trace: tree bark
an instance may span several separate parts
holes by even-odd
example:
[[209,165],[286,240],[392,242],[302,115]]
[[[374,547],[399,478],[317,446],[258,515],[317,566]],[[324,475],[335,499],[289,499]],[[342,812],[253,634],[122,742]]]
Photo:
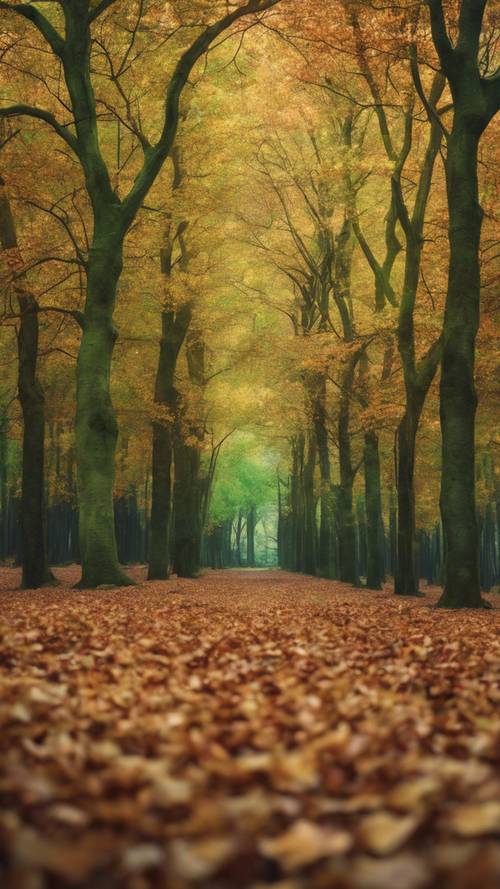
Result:
[[339,567],[340,581],[357,585],[359,581],[356,569],[356,528],[353,504],[353,489],[355,474],[352,462],[352,453],[350,431],[350,406],[354,381],[354,374],[356,365],[362,353],[358,352],[348,360],[348,364],[342,375],[342,391],[339,411],[338,432],[340,482],[338,490]]
[[122,267],[122,248],[120,240],[110,236],[115,220],[111,218],[101,224],[95,233],[88,266],[88,285],[81,344],[77,364],[76,452],[79,500],[79,535],[82,566],[81,588],[94,588],[100,585],[129,585],[133,583],[119,566],[114,526],[113,490],[115,474],[115,456],[118,433],[118,427],[110,393],[110,377],[112,357],[117,334],[113,321],[117,285]]
[[326,379],[321,373],[315,383],[315,395],[313,403],[314,413],[314,425],[317,445],[321,484],[320,495],[320,522],[316,573],[322,577],[332,577],[334,566],[332,550],[333,539],[332,526],[332,503],[331,474],[328,435],[326,420]]
[[414,488],[415,446],[419,415],[415,415],[407,401],[406,410],[397,428],[397,470],[396,474],[398,501],[397,524],[397,556],[395,580],[395,593],[402,596],[419,596],[415,556],[416,551],[415,530],[415,497]]
[[253,506],[248,510],[246,519],[247,525],[247,567],[254,568],[256,563],[255,550],[255,537],[256,515],[256,508]]
[[446,177],[449,212],[449,234],[450,256],[443,331],[443,352],[440,391],[440,416],[442,436],[442,470],[440,504],[444,533],[445,567],[444,592],[437,605],[444,607],[483,607],[479,575],[479,544],[475,496],[475,417],[477,401],[474,380],[475,346],[480,310],[480,244],[482,220],[478,186],[478,147],[481,136],[500,107],[500,79],[498,75],[487,77],[481,75],[478,58],[486,0],[461,0],[457,40],[453,46],[448,34],[442,0],[428,0],[433,41],[452,94],[454,111],[452,130],[447,135]]
[[4,250],[8,252],[8,263],[15,277],[13,286],[18,300],[20,319],[17,337],[18,347],[18,394],[23,416],[21,514],[21,540],[22,586],[26,588],[38,588],[54,581],[47,557],[44,467],[45,451],[45,398],[37,373],[39,327],[38,304],[34,296],[27,289],[12,210],[3,180],[0,176],[0,242]]
[[380,481],[380,463],[378,435],[373,429],[365,434],[363,458],[364,466],[366,523],[367,551],[367,575],[366,584],[368,588],[377,590],[381,589],[385,578],[382,503]]
[[442,436],[442,470],[440,504],[444,532],[446,560],[443,594],[438,604],[443,607],[481,607],[483,603],[480,590],[479,559],[479,539],[476,510],[475,485],[475,418],[477,403],[474,379],[475,343],[479,322],[480,282],[479,251],[482,215],[478,195],[477,171],[478,133],[470,132],[457,120],[448,141],[447,184],[450,217],[449,226],[450,255],[449,278],[443,329],[443,352],[440,394],[440,417]]
[[181,577],[195,577],[199,575],[200,569],[201,545],[200,482],[200,452],[199,447],[191,446],[185,442],[180,432],[176,432],[174,447],[175,479],[174,484],[174,542],[173,565],[175,573]]
[[301,548],[302,558],[300,570],[308,574],[316,574],[317,568],[317,534],[316,511],[316,500],[314,488],[314,478],[317,454],[317,445],[315,432],[311,429],[308,436],[307,457],[303,465],[302,482],[303,526],[303,535]]
[[172,486],[171,473],[174,443],[173,427],[178,409],[179,395],[175,385],[175,372],[177,360],[191,319],[191,307],[187,305],[176,311],[165,309],[162,314],[162,334],[155,386],[155,403],[168,415],[158,418],[153,424],[152,491],[148,580],[167,579],[169,575],[171,557],[170,548],[170,531],[172,516]]
[[[180,401],[175,428],[174,461],[175,467],[174,500],[174,564],[176,572],[179,576],[192,577],[198,576],[200,568],[203,522],[202,510],[204,487],[207,481],[201,477],[201,452],[204,435],[204,416],[198,403],[195,418],[189,418],[189,412]],[[186,346],[186,354],[190,383],[198,393],[202,393],[205,385],[205,349],[203,339],[199,333],[191,331]]]

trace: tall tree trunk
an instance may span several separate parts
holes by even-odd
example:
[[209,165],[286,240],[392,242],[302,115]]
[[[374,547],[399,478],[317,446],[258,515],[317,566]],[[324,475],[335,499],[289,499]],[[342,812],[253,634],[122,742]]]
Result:
[[253,506],[248,510],[246,519],[247,523],[247,567],[255,567],[255,536],[256,514],[256,508]]
[[198,447],[186,444],[180,431],[176,431],[174,447],[175,477],[174,486],[174,542],[173,566],[176,574],[181,577],[195,577],[199,575],[200,568],[201,548],[200,480],[200,451]]
[[241,539],[243,527],[243,514],[242,510],[239,510],[235,532],[236,554],[236,558],[238,567],[241,567],[242,563],[241,542]]
[[339,556],[340,560],[339,571],[341,581],[355,585],[358,583],[356,568],[356,529],[353,502],[353,489],[355,473],[352,463],[352,454],[350,432],[350,407],[354,378],[355,367],[361,353],[357,354],[348,360],[348,364],[342,375],[342,392],[339,411],[338,432],[340,480],[338,491]]
[[316,434],[311,429],[308,435],[307,458],[303,466],[302,483],[303,527],[303,534],[301,550],[302,554],[302,561],[300,570],[308,574],[316,574],[317,568],[317,535],[316,512],[316,500],[314,486],[314,480],[317,452]]
[[332,527],[332,497],[330,460],[328,436],[326,421],[326,380],[322,373],[316,383],[316,396],[313,403],[314,407],[314,424],[317,444],[321,483],[320,496],[320,519],[319,540],[316,571],[320,577],[332,577],[334,560],[332,553],[333,538]]
[[31,294],[19,293],[19,304],[21,312],[21,319],[18,335],[19,372],[18,377],[18,390],[23,416],[21,517],[22,586],[26,588],[37,588],[54,580],[48,565],[46,537],[45,484],[44,474],[45,402],[43,391],[37,377],[38,341],[38,304]]
[[415,529],[415,497],[414,488],[415,446],[419,415],[415,415],[411,405],[407,402],[406,410],[398,426],[397,435],[397,495],[398,499],[397,526],[397,557],[395,581],[395,593],[404,596],[419,596],[415,556],[416,552]]
[[179,397],[175,384],[175,372],[177,359],[191,319],[191,307],[187,304],[176,312],[169,309],[162,311],[162,334],[155,386],[155,404],[167,414],[153,422],[152,487],[149,564],[148,579],[167,579],[169,575],[170,561],[170,530],[172,515],[172,494],[171,471],[173,455],[173,435],[174,419],[177,413]]
[[[419,596],[415,557],[415,493],[414,488],[415,442],[423,406],[441,359],[442,349],[441,337],[433,343],[423,358],[417,360],[414,323],[414,314],[419,282],[424,236],[425,214],[431,187],[434,168],[442,137],[439,124],[433,120],[426,152],[419,179],[413,209],[410,217],[402,190],[400,165],[392,178],[392,192],[396,205],[400,222],[405,235],[406,250],[404,278],[397,330],[398,348],[402,363],[406,398],[405,411],[398,428],[397,437],[397,489],[398,499],[397,562],[395,578],[395,593],[402,596]],[[438,74],[433,83],[430,107],[435,107],[444,87],[444,79]],[[406,116],[408,151],[411,143],[412,110]]]
[[442,436],[442,470],[440,504],[444,532],[446,557],[443,595],[438,604],[443,607],[480,607],[484,604],[480,594],[479,545],[475,493],[475,417],[477,402],[474,380],[475,344],[479,321],[480,283],[479,252],[482,216],[478,198],[477,161],[479,135],[459,126],[457,121],[448,140],[447,171],[447,185],[450,216],[449,227],[450,253],[449,278],[443,329],[443,351],[440,393],[440,416]]
[[174,565],[178,576],[193,577],[199,575],[203,526],[202,508],[204,487],[207,481],[201,477],[201,452],[205,426],[201,408],[203,390],[205,385],[205,345],[199,332],[191,332],[186,345],[186,353],[190,382],[200,396],[199,402],[196,406],[194,419],[189,418],[186,406],[180,403],[175,428],[174,462],[175,466],[174,501]]
[[8,252],[8,263],[14,275],[14,290],[17,294],[20,316],[18,335],[18,393],[23,415],[21,526],[22,586],[26,588],[38,588],[54,580],[48,565],[45,519],[44,445],[45,429],[45,403],[44,394],[37,374],[39,323],[38,304],[34,296],[27,290],[25,276],[22,272],[23,264],[19,249],[14,218],[4,182],[0,177],[0,242],[4,250]]
[[442,470],[440,504],[444,533],[445,567],[444,592],[437,605],[444,607],[482,607],[479,573],[479,544],[475,496],[475,417],[477,401],[474,380],[475,346],[480,310],[480,244],[482,220],[478,186],[478,149],[480,137],[500,107],[500,77],[482,75],[478,62],[483,20],[487,0],[461,0],[456,45],[450,42],[442,0],[428,0],[433,41],[444,73],[449,83],[453,99],[454,113],[452,130],[447,135],[446,177],[449,212],[449,234],[450,256],[443,331],[443,351],[440,393],[440,415],[442,438]]
[[381,590],[385,577],[382,504],[380,480],[380,463],[378,435],[373,429],[365,434],[363,458],[364,467],[367,550],[367,575],[366,584],[369,589]]
[[290,538],[291,570],[299,572],[303,570],[304,524],[303,479],[305,440],[304,434],[299,434],[292,440],[292,469],[290,481]]
[[7,427],[7,417],[4,413],[0,418],[0,560],[4,560],[7,555],[7,540],[8,518],[7,510],[8,502],[7,473],[7,437],[6,433]]
[[118,433],[118,427],[110,393],[110,374],[112,357],[117,334],[113,321],[117,285],[122,267],[122,247],[120,239],[113,238],[113,224],[117,223],[112,217],[103,220],[95,232],[88,267],[88,285],[82,336],[77,365],[76,451],[78,473],[79,509],[79,532],[82,575],[79,587],[94,588],[101,585],[129,585],[133,583],[119,566],[114,526],[113,490],[115,474],[115,456]]

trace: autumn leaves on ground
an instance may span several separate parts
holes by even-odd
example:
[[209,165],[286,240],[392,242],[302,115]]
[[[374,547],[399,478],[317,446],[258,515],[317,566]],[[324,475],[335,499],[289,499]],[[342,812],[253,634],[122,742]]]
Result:
[[75,591],[67,586],[78,574],[70,568],[57,571],[62,585],[35,593],[13,590],[18,573],[2,569],[0,746],[2,885],[22,889],[71,886],[184,889],[276,886],[280,889],[359,889],[494,888],[500,875],[500,851],[495,838],[500,830],[499,613],[494,595],[494,611],[435,611],[432,590],[425,599],[397,600],[388,588],[378,593],[278,571],[208,571],[198,580],[179,580],[115,590]]

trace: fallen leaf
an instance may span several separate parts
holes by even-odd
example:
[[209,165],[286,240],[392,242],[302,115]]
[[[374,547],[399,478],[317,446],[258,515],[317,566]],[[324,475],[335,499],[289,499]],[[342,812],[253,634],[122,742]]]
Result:
[[345,854],[352,846],[352,837],[347,831],[323,828],[308,820],[298,820],[289,829],[277,837],[260,840],[259,849],[264,856],[277,860],[283,869],[288,872],[307,865],[326,857]]
[[474,837],[491,833],[500,834],[500,802],[496,801],[487,801],[482,803],[462,805],[454,809],[445,820],[445,823],[453,832],[465,837]]
[[377,812],[363,818],[359,830],[359,835],[366,849],[378,855],[389,855],[401,847],[415,831],[419,825],[419,819],[413,816],[399,817],[386,812]]

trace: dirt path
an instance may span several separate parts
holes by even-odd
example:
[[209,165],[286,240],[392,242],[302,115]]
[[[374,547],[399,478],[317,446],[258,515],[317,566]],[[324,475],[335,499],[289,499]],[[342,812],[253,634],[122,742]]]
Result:
[[[184,889],[197,886],[218,889],[276,886],[280,889],[438,889],[494,889],[500,877],[500,769],[500,612],[441,612],[432,608],[436,590],[423,600],[398,600],[388,591],[377,593],[275,571],[208,572],[197,581],[175,580],[119,590],[76,591],[64,586],[37,592],[15,592],[16,572],[0,570],[0,810],[0,885],[17,889],[50,889],[64,886]],[[78,580],[77,568],[57,571],[64,584]],[[145,575],[139,567],[133,573],[140,583]]]

